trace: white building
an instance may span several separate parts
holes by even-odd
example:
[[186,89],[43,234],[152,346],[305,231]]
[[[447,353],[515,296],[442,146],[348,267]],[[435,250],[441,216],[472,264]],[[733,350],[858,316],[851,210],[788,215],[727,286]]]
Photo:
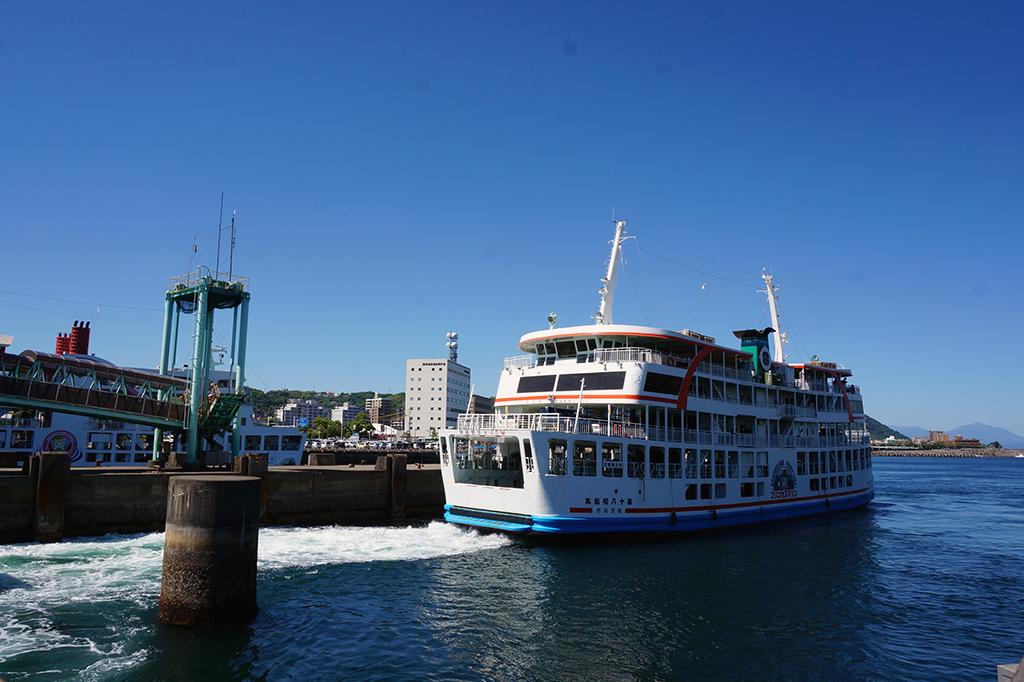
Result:
[[331,411],[331,419],[338,422],[343,425],[352,420],[360,413],[365,411],[364,409],[346,402],[341,406],[333,408]]
[[430,437],[435,430],[456,427],[458,415],[466,412],[470,396],[470,369],[451,359],[410,359],[406,361],[405,400],[405,428],[413,437]]
[[293,427],[301,425],[303,418],[308,425],[314,418],[318,416],[330,417],[331,413],[327,408],[321,407],[316,400],[304,400],[290,399],[287,404],[277,409],[275,413],[276,423]]

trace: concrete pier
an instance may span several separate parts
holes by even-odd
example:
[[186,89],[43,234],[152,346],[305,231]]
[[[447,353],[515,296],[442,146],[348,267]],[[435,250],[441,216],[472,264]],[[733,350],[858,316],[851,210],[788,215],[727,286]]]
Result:
[[159,619],[163,623],[178,625],[203,625],[221,623],[248,623],[258,611],[256,595],[256,567],[259,525],[260,478],[248,476],[182,475],[169,480]]
[[70,462],[68,452],[43,452],[33,456],[30,466],[30,474],[35,477],[35,538],[42,542],[57,542],[63,538],[66,498],[66,482],[69,474]]

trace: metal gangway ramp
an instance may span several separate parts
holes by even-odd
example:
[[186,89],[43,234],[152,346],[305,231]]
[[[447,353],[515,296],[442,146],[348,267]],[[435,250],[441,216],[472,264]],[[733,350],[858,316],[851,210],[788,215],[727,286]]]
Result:
[[184,430],[186,424],[188,392],[186,379],[152,374],[120,367],[92,359],[27,350],[15,356],[0,350],[0,405],[16,409],[51,410],[101,419],[108,419],[179,431]]

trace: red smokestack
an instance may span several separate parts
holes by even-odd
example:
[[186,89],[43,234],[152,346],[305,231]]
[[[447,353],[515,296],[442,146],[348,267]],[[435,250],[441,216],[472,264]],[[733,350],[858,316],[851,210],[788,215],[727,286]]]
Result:
[[69,353],[70,339],[66,334],[58,333],[56,338],[55,353],[59,355],[63,355]]
[[77,355],[84,355],[88,354],[89,348],[90,330],[88,322],[80,322],[75,320],[71,331],[70,338],[69,353]]

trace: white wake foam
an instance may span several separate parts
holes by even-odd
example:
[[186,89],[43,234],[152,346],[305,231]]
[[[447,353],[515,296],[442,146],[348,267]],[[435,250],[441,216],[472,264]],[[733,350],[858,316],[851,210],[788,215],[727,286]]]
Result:
[[[70,604],[123,601],[145,608],[151,607],[159,591],[163,543],[163,533],[70,540],[54,544],[0,545],[0,663],[8,662],[24,652],[68,648],[89,648],[100,658],[90,669],[91,674],[144,660],[145,652],[123,652],[114,647],[105,651],[81,633],[71,636],[54,627],[49,616],[52,609]],[[355,527],[263,528],[260,533],[258,561],[260,570],[282,570],[334,564],[381,561],[413,561],[498,548],[511,542],[501,535],[483,535],[438,521],[422,527]]]

